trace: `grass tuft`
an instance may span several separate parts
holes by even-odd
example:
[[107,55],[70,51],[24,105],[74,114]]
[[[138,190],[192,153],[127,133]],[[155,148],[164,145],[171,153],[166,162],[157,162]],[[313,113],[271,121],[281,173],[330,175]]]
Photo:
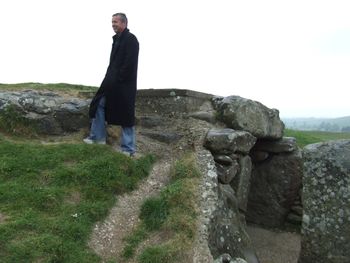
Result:
[[169,209],[168,204],[166,199],[161,197],[151,197],[144,202],[141,208],[140,217],[141,221],[142,219],[144,223],[147,230],[151,231],[156,230],[158,230],[165,221],[167,218],[169,213]]
[[177,254],[173,247],[172,247],[168,244],[164,244],[166,245],[158,245],[149,247],[145,249],[139,257],[139,262],[142,263],[161,263],[165,262],[169,263],[176,262],[176,254]]
[[139,244],[149,236],[149,232],[145,229],[144,225],[139,225],[141,226],[137,227],[135,231],[130,236],[125,239],[126,245],[123,250],[122,255],[125,259],[131,258],[134,255],[135,249]]
[[171,179],[175,181],[184,178],[195,178],[200,176],[199,170],[196,168],[195,163],[194,156],[190,154],[186,154],[181,160],[175,163],[171,170]]

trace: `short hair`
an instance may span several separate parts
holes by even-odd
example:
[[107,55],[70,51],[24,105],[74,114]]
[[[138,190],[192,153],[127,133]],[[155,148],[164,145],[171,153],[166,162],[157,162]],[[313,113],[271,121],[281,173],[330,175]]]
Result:
[[113,17],[116,16],[118,16],[122,22],[126,24],[127,25],[128,24],[128,20],[125,14],[123,13],[117,13],[113,14]]

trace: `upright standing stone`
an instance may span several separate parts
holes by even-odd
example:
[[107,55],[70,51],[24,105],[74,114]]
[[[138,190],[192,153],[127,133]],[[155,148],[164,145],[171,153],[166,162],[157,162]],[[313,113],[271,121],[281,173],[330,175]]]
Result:
[[303,189],[303,204],[304,210],[302,228],[302,237],[300,258],[299,263],[350,263],[350,140],[339,140],[325,143],[321,143],[309,145],[304,148],[304,166]]
[[248,207],[246,217],[249,222],[270,227],[283,227],[287,216],[293,204],[298,197],[298,193],[301,186],[303,167],[302,156],[300,151],[296,151],[289,153],[282,153],[271,155],[270,158],[263,162],[255,164],[252,171],[250,193],[249,191]]

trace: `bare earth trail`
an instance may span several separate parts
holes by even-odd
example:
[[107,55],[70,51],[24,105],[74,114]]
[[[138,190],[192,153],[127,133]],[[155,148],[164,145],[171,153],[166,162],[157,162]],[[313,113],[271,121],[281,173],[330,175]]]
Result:
[[100,222],[95,225],[89,244],[92,249],[105,260],[121,258],[121,254],[124,246],[123,241],[139,223],[139,214],[140,208],[145,199],[158,194],[162,188],[166,185],[169,179],[170,172],[170,168],[174,160],[169,151],[163,149],[169,148],[163,145],[156,145],[149,141],[148,146],[156,146],[153,151],[159,147],[163,147],[162,156],[154,165],[149,176],[141,182],[137,189],[130,193],[128,193],[118,197],[115,205],[111,210],[104,222]]
[[297,263],[300,249],[300,234],[291,232],[277,232],[270,230],[264,229],[260,227],[256,226],[247,226],[247,232],[251,239],[253,246],[255,249],[261,263]]

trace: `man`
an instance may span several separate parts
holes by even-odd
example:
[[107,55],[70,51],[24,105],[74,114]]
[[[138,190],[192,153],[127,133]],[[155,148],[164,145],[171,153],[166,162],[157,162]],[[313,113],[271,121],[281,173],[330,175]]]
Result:
[[138,64],[139,44],[137,38],[131,33],[127,27],[127,18],[125,14],[121,13],[117,13],[112,16],[112,28],[116,34],[113,37],[113,42],[108,69],[99,89],[95,95],[90,105],[89,115],[92,120],[89,137],[85,138],[84,142],[90,144],[94,143],[105,144],[107,135],[105,121],[109,124],[118,125],[122,126],[121,143],[121,148],[122,152],[132,157],[135,152],[135,103],[137,84],[137,70]]

